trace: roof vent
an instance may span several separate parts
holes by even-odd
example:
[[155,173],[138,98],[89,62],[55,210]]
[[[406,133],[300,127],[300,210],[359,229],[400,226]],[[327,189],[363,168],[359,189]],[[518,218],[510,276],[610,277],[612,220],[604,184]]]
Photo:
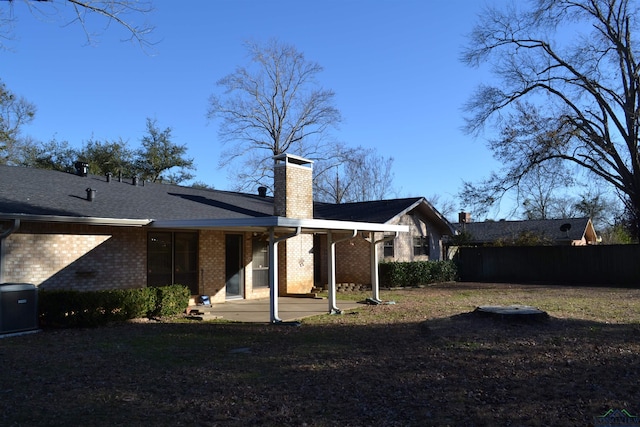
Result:
[[132,184],[135,186],[139,185],[138,184],[138,176],[133,176],[132,180]]
[[107,172],[106,175],[106,182],[109,183],[111,182],[112,173],[111,172]]
[[80,161],[76,161],[74,165],[76,172],[77,175],[85,177],[88,175],[88,167],[89,167],[88,163]]
[[267,187],[261,186],[259,187],[258,188],[258,195],[263,198],[266,197],[267,191]]
[[87,200],[90,201],[94,201],[96,196],[96,191],[95,189],[87,188],[86,190],[87,196]]

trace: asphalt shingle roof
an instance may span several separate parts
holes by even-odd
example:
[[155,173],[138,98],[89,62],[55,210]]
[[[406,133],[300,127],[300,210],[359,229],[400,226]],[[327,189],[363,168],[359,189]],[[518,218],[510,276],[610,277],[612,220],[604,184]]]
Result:
[[584,236],[588,225],[589,218],[570,218],[566,219],[529,220],[523,221],[498,221],[472,222],[464,224],[455,224],[459,231],[465,230],[470,234],[473,242],[484,243],[494,242],[500,239],[516,239],[524,233],[529,232],[556,241],[579,240]]
[[[168,221],[173,220],[195,220],[246,219],[273,215],[273,198],[251,194],[186,187],[175,185],[152,183],[133,185],[130,177],[119,182],[114,176],[108,183],[106,177],[91,175],[85,177],[70,173],[32,168],[0,165],[0,214],[13,214],[91,218]],[[420,205],[438,220],[451,227],[422,197],[341,204],[314,203],[314,219],[363,222],[383,224]],[[87,200],[88,188],[95,190],[96,194],[94,201]],[[421,205],[429,205],[428,209]]]
[[[0,212],[36,215],[49,215],[81,217],[139,219],[169,220],[247,218],[273,215],[273,198],[225,191],[200,189],[167,184],[147,183],[134,186],[131,179],[124,179],[120,183],[116,177],[107,182],[106,177],[91,175],[84,177],[75,174],[31,168],[7,166],[0,166]],[[96,190],[95,201],[87,201],[87,188]]]
[[314,202],[314,217],[318,219],[354,221],[377,223],[385,223],[401,213],[412,207],[422,200],[422,198],[405,198],[403,199],[396,199],[364,202],[336,204],[322,203]]

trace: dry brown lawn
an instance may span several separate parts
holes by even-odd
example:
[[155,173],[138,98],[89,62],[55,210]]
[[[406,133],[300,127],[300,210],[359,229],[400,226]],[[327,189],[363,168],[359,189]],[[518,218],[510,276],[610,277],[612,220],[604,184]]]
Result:
[[[339,316],[324,315],[308,319],[299,326],[240,324],[221,322],[198,322],[176,319],[159,322],[131,322],[93,329],[55,330],[0,340],[0,426],[115,426],[248,426],[498,426],[585,426],[609,409],[626,409],[633,414],[640,413],[640,289],[625,289],[495,284],[451,283],[419,289],[383,291],[381,296],[397,304],[366,306]],[[548,312],[551,318],[541,322],[522,322],[480,317],[470,314],[478,305],[530,304]],[[364,300],[365,293],[339,296]]]

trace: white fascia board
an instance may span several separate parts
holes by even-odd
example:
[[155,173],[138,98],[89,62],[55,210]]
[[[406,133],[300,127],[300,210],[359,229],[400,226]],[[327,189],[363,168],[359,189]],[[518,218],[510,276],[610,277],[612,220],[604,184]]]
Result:
[[17,219],[21,221],[44,222],[69,223],[91,225],[114,226],[129,226],[140,227],[148,225],[153,220],[147,219],[106,218],[96,217],[78,217],[68,216],[46,215],[14,214],[6,213],[0,213],[0,220],[10,220]]
[[298,219],[273,216],[266,217],[210,220],[205,219],[199,220],[179,220],[153,221],[149,226],[159,228],[223,229],[244,228],[269,228],[273,227],[290,228],[297,228],[299,227],[308,232],[337,231],[351,231],[355,230],[369,232],[409,232],[409,227],[405,225],[396,225],[347,221],[308,219]]

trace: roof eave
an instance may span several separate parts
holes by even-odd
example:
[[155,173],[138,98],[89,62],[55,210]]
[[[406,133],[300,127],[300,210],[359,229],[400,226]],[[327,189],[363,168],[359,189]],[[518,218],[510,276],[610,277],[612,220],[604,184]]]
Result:
[[421,197],[408,207],[394,216],[391,220],[399,218],[404,215],[421,206],[425,206],[428,214],[432,214],[438,220],[442,223],[442,227],[438,227],[443,234],[447,234],[446,232],[453,236],[457,234],[457,230],[450,221],[448,221],[425,197]]
[[17,219],[23,222],[44,222],[65,223],[69,223],[91,225],[114,226],[127,226],[140,227],[145,226],[151,223],[152,219],[138,219],[116,218],[86,217],[65,216],[53,215],[40,215],[13,213],[0,213],[0,220],[12,220]]

